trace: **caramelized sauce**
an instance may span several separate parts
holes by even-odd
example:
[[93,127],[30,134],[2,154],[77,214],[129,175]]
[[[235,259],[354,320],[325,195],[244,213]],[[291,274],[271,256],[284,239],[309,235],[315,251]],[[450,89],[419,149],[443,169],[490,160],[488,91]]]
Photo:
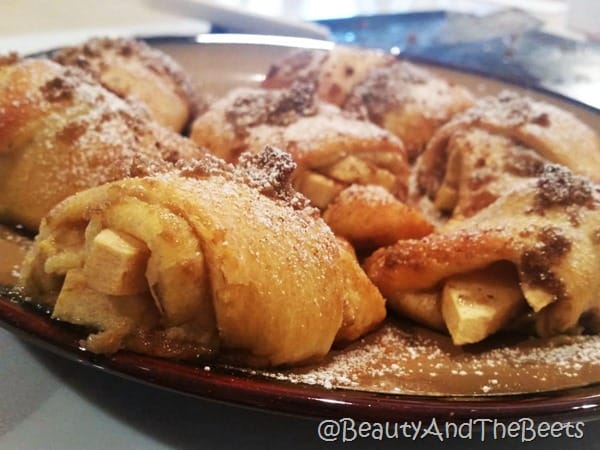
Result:
[[600,336],[565,336],[549,339],[542,339],[523,336],[497,336],[475,346],[458,347],[453,345],[449,337],[414,325],[407,322],[388,319],[386,323],[374,333],[344,349],[333,351],[318,365],[281,371],[252,371],[275,379],[299,383],[317,384],[330,388],[343,388],[395,394],[436,395],[505,395],[560,390],[600,382]]
[[[306,367],[272,371],[240,370],[244,373],[259,375],[278,380],[337,388],[396,394],[439,395],[497,395],[539,392],[566,389],[600,382],[600,336],[561,336],[549,339],[543,339],[514,335],[497,336],[473,346],[458,347],[453,345],[447,336],[390,317],[377,331],[342,349],[333,350],[321,363]],[[18,279],[18,270],[27,249],[32,244],[30,240],[7,228],[0,226],[0,284],[14,285]]]
[[18,280],[20,267],[26,252],[30,245],[31,241],[9,228],[0,225],[0,284],[7,285],[14,285]]

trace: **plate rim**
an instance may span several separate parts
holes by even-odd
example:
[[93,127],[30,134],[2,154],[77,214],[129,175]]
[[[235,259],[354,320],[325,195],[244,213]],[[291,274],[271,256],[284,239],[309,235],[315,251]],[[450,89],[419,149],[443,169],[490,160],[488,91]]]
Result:
[[243,372],[207,361],[196,364],[159,358],[121,350],[113,355],[98,355],[84,349],[78,343],[83,336],[77,327],[59,322],[42,313],[39,307],[12,299],[0,292],[0,326],[38,347],[73,361],[99,369],[107,373],[201,399],[221,402],[237,406],[310,418],[333,418],[349,417],[362,420],[397,420],[422,419],[434,417],[447,420],[490,419],[505,420],[522,418],[551,419],[575,419],[585,421],[600,420],[600,381],[591,385],[553,391],[497,396],[435,396],[404,394],[390,394],[341,388],[328,389],[322,386],[278,380]]

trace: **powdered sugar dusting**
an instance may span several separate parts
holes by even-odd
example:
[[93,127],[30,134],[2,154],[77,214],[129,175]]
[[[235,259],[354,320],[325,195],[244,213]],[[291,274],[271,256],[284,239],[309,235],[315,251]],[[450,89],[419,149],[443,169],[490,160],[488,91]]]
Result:
[[552,390],[598,382],[600,378],[600,336],[571,336],[545,340],[523,338],[517,342],[501,343],[497,342],[481,346],[461,349],[452,345],[447,337],[409,325],[388,323],[375,333],[346,349],[335,351],[320,365],[302,369],[292,369],[285,371],[251,371],[252,374],[287,382],[322,386],[327,389],[339,388],[402,394],[455,395],[495,395]]
[[[7,69],[23,81],[3,86],[0,101],[0,123],[11,124],[7,128],[8,135],[28,132],[31,137],[11,149],[22,153],[21,160],[30,162],[15,169],[28,172],[15,175],[36,182],[28,184],[28,198],[19,201],[29,202],[40,217],[65,197],[87,188],[130,176],[142,158],[148,166],[168,165],[181,158],[199,157],[205,153],[189,140],[165,129],[151,121],[147,112],[142,106],[126,102],[105,89],[77,68],[63,66],[48,60],[26,60],[17,61]],[[11,220],[22,221],[32,228],[32,219],[16,216]],[[29,127],[36,127],[31,131],[27,131]]]
[[205,107],[194,90],[192,81],[188,74],[168,55],[150,47],[143,42],[124,38],[98,38],[90,40],[79,46],[69,47],[60,50],[53,55],[53,59],[61,64],[80,68],[100,81],[102,77],[102,72],[111,66],[125,65],[130,64],[132,70],[138,70],[137,63],[150,72],[157,74],[166,80],[170,80],[179,97],[187,102],[193,116],[202,111]]

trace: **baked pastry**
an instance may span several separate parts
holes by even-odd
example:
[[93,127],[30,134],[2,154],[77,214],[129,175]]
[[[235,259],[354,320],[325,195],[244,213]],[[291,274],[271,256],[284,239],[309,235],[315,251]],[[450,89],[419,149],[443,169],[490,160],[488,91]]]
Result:
[[289,153],[297,165],[292,181],[296,187],[318,207],[323,208],[345,187],[353,183],[381,185],[398,197],[403,199],[407,194],[408,166],[402,142],[384,130],[371,124],[346,117],[335,106],[322,103],[315,99],[310,85],[299,83],[290,89],[268,90],[253,88],[234,89],[221,99],[212,104],[208,110],[194,121],[191,132],[191,140],[229,162],[236,162],[240,153],[246,151],[253,153],[259,152],[267,145],[272,145]]
[[384,300],[361,269],[351,252],[340,244],[312,207],[289,187],[288,180],[293,163],[286,154],[269,148],[266,153],[242,159],[242,168],[233,169],[212,156],[176,171],[147,177],[125,179],[83,191],[63,201],[44,219],[32,251],[28,254],[22,279],[25,293],[51,307],[54,318],[93,329],[82,345],[93,352],[110,353],[123,348],[160,357],[184,359],[215,357],[254,366],[288,365],[318,360],[328,352],[333,343],[354,339],[376,326],[385,316]]
[[190,141],[154,123],[142,109],[137,109],[105,89],[76,68],[67,68],[49,60],[10,57],[0,60],[0,221],[19,223],[32,230],[36,230],[42,217],[59,201],[80,190],[131,175],[143,166],[170,164],[180,159],[192,159],[205,153]]
[[490,205],[468,218],[450,221],[442,228],[420,240],[408,240],[378,250],[366,260],[364,267],[368,275],[380,289],[392,307],[420,322],[438,329],[447,327],[456,345],[477,342],[526,314],[534,315],[536,333],[544,337],[573,331],[587,311],[598,310],[600,279],[597,275],[600,264],[600,241],[597,236],[600,225],[600,187],[558,165],[546,165],[538,178],[524,179]]
[[390,55],[378,50],[369,50],[337,45],[331,51],[307,50],[295,51],[281,60],[271,65],[261,86],[270,89],[288,88],[299,80],[307,81],[315,85],[317,97],[326,102],[342,107],[356,86],[362,82],[373,68],[393,64],[395,59]]
[[466,88],[452,84],[426,70],[378,51],[337,46],[329,52],[315,51],[303,51],[294,53],[271,67],[263,83],[263,87],[272,88],[289,87],[297,79],[309,80],[316,84],[317,96],[324,101],[332,103],[362,119],[367,119],[386,129],[403,141],[410,161],[416,159],[435,130],[455,114],[472,106],[474,99]]
[[600,138],[593,130],[570,113],[549,104],[506,91],[496,96],[481,99],[475,107],[457,116],[438,130],[430,141],[417,166],[417,178],[419,189],[431,199],[436,207],[455,218],[468,217],[490,204],[522,180],[539,176],[547,163],[557,163],[567,167],[574,172],[585,176],[596,182],[600,182]]
[[150,47],[143,42],[124,38],[96,38],[77,46],[63,48],[52,55],[52,59],[61,64],[78,67],[88,73],[105,87],[121,97],[138,101],[147,107],[153,119],[164,126],[180,133],[189,122],[203,107],[194,89],[191,79],[171,57],[160,51]]
[[417,209],[402,202],[381,186],[355,184],[341,191],[323,213],[324,219],[337,236],[342,236],[350,242],[360,251],[368,251],[383,246],[393,244],[400,240],[405,239],[421,238],[431,233],[435,227]]
[[[245,88],[236,89],[211,105],[209,109],[195,120],[192,126],[191,138],[199,145],[230,162],[235,162],[241,151],[258,152],[266,145],[273,145],[289,153],[297,164],[292,180],[293,185],[323,211],[333,209],[323,217],[332,224],[335,232],[361,248],[390,244],[401,238],[420,236],[429,232],[432,228],[414,209],[405,214],[409,208],[403,203],[407,196],[409,167],[402,143],[394,136],[373,124],[347,117],[336,106],[316,101],[311,85],[298,83],[289,89],[273,89],[269,90]],[[366,229],[362,220],[351,220],[345,212],[358,206],[362,209],[355,214],[386,210]],[[369,186],[369,189],[354,189],[348,194],[343,193],[351,186]],[[371,195],[381,190],[388,194]]]

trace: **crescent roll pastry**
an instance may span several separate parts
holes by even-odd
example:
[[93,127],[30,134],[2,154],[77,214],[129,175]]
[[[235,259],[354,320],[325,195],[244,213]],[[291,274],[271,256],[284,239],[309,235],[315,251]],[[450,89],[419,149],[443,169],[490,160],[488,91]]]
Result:
[[309,81],[315,84],[317,97],[324,101],[342,107],[353,90],[367,75],[373,68],[393,64],[395,58],[378,50],[369,50],[337,45],[331,51],[303,50],[293,52],[282,60],[271,65],[262,85],[266,88],[289,88],[297,79]]
[[105,87],[121,97],[139,101],[147,107],[152,117],[160,124],[177,132],[181,132],[201,107],[190,78],[172,58],[160,51],[152,48],[140,41],[122,38],[97,38],[80,45],[61,49],[53,54],[53,60],[64,65],[77,67],[88,73]]
[[90,328],[91,334],[81,345],[94,352],[108,353],[123,349],[169,358],[189,359],[216,356],[254,366],[288,365],[317,360],[328,352],[333,342],[354,339],[380,323],[385,316],[384,300],[361,269],[353,255],[341,245],[304,198],[292,191],[287,180],[293,164],[287,155],[270,149],[269,154],[243,158],[244,169],[234,169],[211,157],[168,173],[117,181],[83,191],[59,203],[44,220],[22,274],[25,292],[50,307],[54,318]]
[[391,65],[375,68],[369,72],[367,77],[356,87],[344,105],[344,110],[356,113],[360,116],[366,118],[388,130],[402,139],[406,147],[409,158],[412,162],[420,154],[436,129],[460,112],[473,105],[473,97],[466,88],[451,83],[407,62],[398,61]]
[[180,159],[189,159],[201,156],[205,153],[190,141],[154,123],[143,110],[138,110],[102,87],[77,69],[64,67],[52,61],[41,59],[19,59],[15,57],[0,61],[0,220],[19,223],[35,231],[42,217],[59,201],[80,190],[131,175],[143,166],[171,164]]
[[368,119],[402,139],[411,162],[418,156],[436,129],[455,114],[472,106],[474,100],[469,91],[461,86],[454,85],[422,68],[377,51],[337,46],[329,52],[306,51],[293,54],[271,67],[263,83],[263,87],[272,88],[289,87],[295,78],[310,80],[316,84],[317,96],[324,101],[332,103],[363,119]]
[[[597,309],[600,302],[600,238],[600,187],[558,165],[547,165],[538,178],[524,180],[485,209],[463,220],[452,220],[440,230],[421,239],[404,241],[378,250],[365,261],[365,270],[394,308],[427,325],[440,324],[441,317],[456,344],[476,342],[508,324],[514,318],[527,312],[533,315],[538,335],[549,336],[571,331],[586,311]],[[434,311],[424,320],[414,299],[425,299],[422,308]]]
[[395,243],[402,239],[420,238],[429,234],[433,231],[434,227],[418,210],[400,201],[381,186],[369,185],[353,185],[341,191],[323,213],[324,219],[337,236],[342,236],[349,241],[359,250],[368,250]]
[[438,209],[452,213],[453,217],[468,217],[491,203],[521,180],[538,176],[548,162],[564,165],[576,173],[584,175],[596,182],[600,181],[600,137],[589,127],[567,112],[549,104],[521,96],[511,92],[503,92],[497,96],[484,98],[474,108],[457,116],[437,131],[429,143],[417,167],[417,177],[419,188],[431,198]]
[[297,84],[289,90],[270,90],[247,88],[236,89],[210,106],[209,110],[196,119],[192,126],[191,138],[199,145],[229,162],[235,162],[242,151],[259,152],[267,145],[272,145],[289,153],[298,166],[293,178],[294,185],[318,207],[323,208],[345,187],[353,183],[381,185],[400,198],[405,198],[407,190],[408,166],[402,142],[384,130],[374,125],[346,117],[334,106],[321,103],[314,98],[309,85]]
[[[299,82],[290,89],[236,89],[215,103],[193,122],[191,137],[196,143],[228,161],[235,162],[240,151],[258,152],[266,145],[273,145],[289,153],[298,165],[292,179],[293,185],[323,211],[335,201],[335,210],[323,217],[337,221],[354,220],[345,215],[334,217],[338,212],[353,206],[342,206],[350,196],[341,195],[350,186],[372,186],[386,192],[390,199],[382,203],[376,195],[362,195],[361,205],[371,210],[387,208],[379,218],[377,228],[363,228],[361,221],[335,227],[334,231],[361,247],[365,244],[391,244],[401,237],[414,237],[413,231],[422,226],[429,230],[429,225],[414,211],[406,216],[407,207],[400,202],[407,197],[408,163],[401,141],[376,125],[347,117],[335,106],[318,102],[314,97],[310,86]],[[407,226],[397,227],[398,223],[407,223]]]

